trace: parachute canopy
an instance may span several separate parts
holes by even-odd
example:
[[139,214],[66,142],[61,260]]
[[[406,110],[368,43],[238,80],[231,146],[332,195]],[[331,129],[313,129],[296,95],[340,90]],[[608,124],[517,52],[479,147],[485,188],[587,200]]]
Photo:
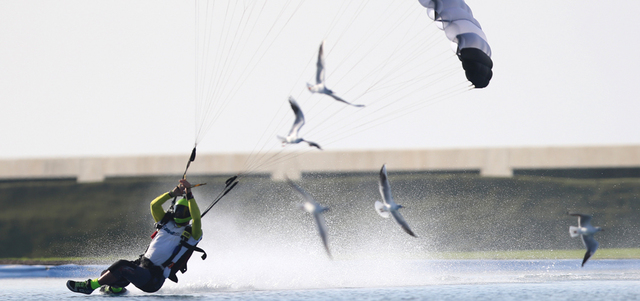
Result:
[[478,21],[474,18],[471,10],[464,0],[419,0],[420,4],[426,8],[428,16],[437,23],[437,26],[444,31],[448,39],[454,43],[458,57],[462,63],[467,79],[477,88],[483,88],[487,86],[492,77],[492,70],[493,63],[491,59],[491,50],[484,33]]

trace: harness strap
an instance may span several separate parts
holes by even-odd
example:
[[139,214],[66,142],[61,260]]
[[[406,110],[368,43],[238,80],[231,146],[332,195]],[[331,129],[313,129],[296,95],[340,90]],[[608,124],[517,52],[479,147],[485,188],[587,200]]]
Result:
[[170,267],[174,262],[175,257],[180,253],[182,247],[193,252],[194,251],[203,253],[202,257],[201,255],[202,260],[206,259],[207,255],[205,251],[197,246],[188,244],[187,242],[191,236],[191,228],[192,227],[188,226],[183,232],[181,236],[180,245],[175,248],[172,254],[162,265],[163,268]]
[[190,245],[184,241],[181,241],[181,245],[189,250],[202,253],[204,254],[201,256],[202,260],[205,260],[207,258],[207,254],[206,253],[202,248],[192,245]]

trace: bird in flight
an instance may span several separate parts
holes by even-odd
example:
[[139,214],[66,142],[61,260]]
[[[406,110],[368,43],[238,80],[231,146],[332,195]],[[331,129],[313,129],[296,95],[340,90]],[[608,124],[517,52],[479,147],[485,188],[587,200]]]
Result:
[[325,69],[324,54],[323,52],[324,40],[320,45],[318,53],[317,67],[316,74],[316,81],[315,85],[307,83],[307,89],[313,93],[318,93],[328,95],[336,100],[352,106],[359,107],[365,107],[361,104],[353,104],[348,102],[334,94],[334,92],[326,87],[325,80]]
[[405,232],[414,237],[417,237],[410,228],[408,224],[402,216],[399,211],[399,209],[404,207],[403,206],[396,204],[393,199],[390,186],[387,175],[386,165],[383,165],[379,173],[380,177],[379,182],[379,190],[383,200],[383,202],[377,201],[375,202],[375,206],[376,212],[384,218],[388,218],[392,216],[394,220],[398,223]]
[[596,251],[599,245],[599,244],[593,237],[594,233],[601,231],[605,231],[601,228],[592,226],[591,223],[592,216],[578,213],[574,213],[568,212],[569,215],[578,217],[578,227],[570,226],[569,232],[571,237],[576,237],[580,236],[583,243],[587,251],[586,252],[582,262],[582,268],[588,260]]
[[300,128],[304,125],[305,121],[303,113],[298,104],[293,97],[289,96],[289,102],[294,113],[296,118],[291,128],[287,137],[277,136],[281,141],[283,146],[287,144],[296,144],[304,141],[310,145],[308,146],[319,148],[317,149],[323,150],[317,143],[303,139],[299,135]]
[[309,194],[304,190],[289,179],[286,179],[291,187],[300,193],[304,200],[303,204],[301,205],[302,209],[311,214],[312,214],[316,223],[319,235],[321,238],[325,249],[329,257],[332,258],[328,245],[327,232],[326,223],[324,218],[323,213],[329,210],[329,208],[325,207],[320,204]]

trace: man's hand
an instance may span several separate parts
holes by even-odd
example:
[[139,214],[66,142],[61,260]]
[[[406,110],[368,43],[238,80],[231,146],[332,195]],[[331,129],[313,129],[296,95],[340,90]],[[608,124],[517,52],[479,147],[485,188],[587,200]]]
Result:
[[176,196],[183,195],[184,193],[184,187],[181,187],[181,185],[177,185],[170,193],[170,196]]
[[186,179],[182,179],[178,182],[180,183],[179,186],[180,186],[184,189],[190,189],[192,186]]
[[186,193],[187,199],[189,199],[193,198],[193,196],[191,192],[192,185],[185,179],[181,179],[179,182],[180,184],[178,185],[184,189],[184,193]]
[[183,190],[184,192],[186,189],[186,193],[190,193],[192,185],[185,179],[181,179],[179,182],[179,188],[180,186]]

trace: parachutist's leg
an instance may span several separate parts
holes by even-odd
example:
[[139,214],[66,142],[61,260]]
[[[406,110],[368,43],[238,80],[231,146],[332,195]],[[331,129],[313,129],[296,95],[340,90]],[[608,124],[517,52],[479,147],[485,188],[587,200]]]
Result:
[[130,284],[130,280],[126,278],[126,274],[130,273],[135,270],[138,266],[134,262],[126,260],[119,260],[108,268],[108,270],[103,273],[98,280],[99,285],[108,285],[121,287],[125,287]]
[[114,275],[108,270],[98,278],[98,283],[101,285],[107,285],[115,283],[117,280],[118,282],[118,278]]

